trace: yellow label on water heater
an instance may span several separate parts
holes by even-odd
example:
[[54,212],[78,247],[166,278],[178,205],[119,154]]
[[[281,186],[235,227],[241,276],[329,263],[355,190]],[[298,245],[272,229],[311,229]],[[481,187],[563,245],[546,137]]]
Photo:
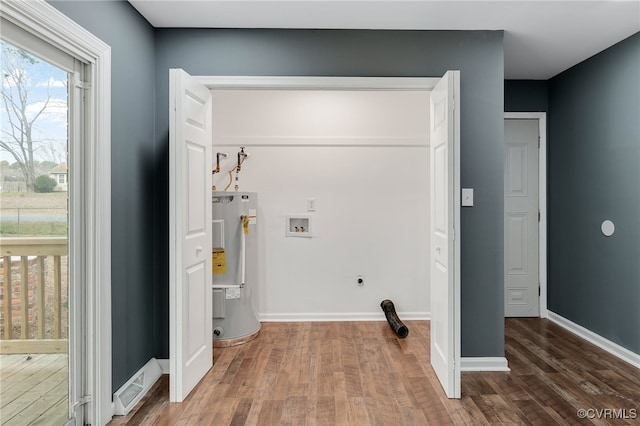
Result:
[[226,259],[225,250],[221,248],[217,248],[212,250],[212,274],[222,274],[226,273]]

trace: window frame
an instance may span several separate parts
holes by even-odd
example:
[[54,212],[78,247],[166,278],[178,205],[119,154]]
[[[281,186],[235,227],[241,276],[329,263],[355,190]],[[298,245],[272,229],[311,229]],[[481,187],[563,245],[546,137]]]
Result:
[[112,398],[111,296],[111,174],[110,170],[111,148],[111,48],[44,0],[33,1],[0,1],[0,14],[2,18],[39,40],[71,56],[85,65],[86,77],[73,83],[85,91],[85,105],[83,109],[84,133],[86,137],[82,146],[82,154],[78,172],[81,183],[79,187],[84,203],[79,208],[81,216],[69,234],[75,236],[72,244],[80,244],[85,253],[81,261],[81,278],[86,284],[86,295],[85,300],[87,328],[86,332],[84,392],[80,399],[87,404],[84,421],[89,424],[106,424],[113,417]]

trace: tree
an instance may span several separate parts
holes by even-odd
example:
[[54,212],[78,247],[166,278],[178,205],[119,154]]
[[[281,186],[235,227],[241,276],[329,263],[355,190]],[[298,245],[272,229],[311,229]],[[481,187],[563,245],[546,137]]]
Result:
[[[0,147],[11,155],[19,166],[25,180],[27,191],[33,191],[35,178],[34,155],[40,144],[35,131],[37,122],[50,105],[52,98],[50,91],[53,79],[48,76],[40,76],[38,71],[42,69],[42,65],[49,65],[34,56],[1,40],[0,42],[2,70],[1,100],[2,104],[0,127]],[[35,92],[42,92],[44,95],[36,96]],[[36,85],[40,90],[36,91]]]
[[53,191],[57,184],[55,180],[48,176],[44,175],[40,175],[35,179],[34,184],[34,191],[38,193],[49,193]]

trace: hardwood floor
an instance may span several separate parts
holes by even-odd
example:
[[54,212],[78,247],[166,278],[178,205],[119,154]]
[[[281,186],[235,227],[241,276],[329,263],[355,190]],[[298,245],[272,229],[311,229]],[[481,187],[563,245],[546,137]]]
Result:
[[507,319],[506,324],[506,355],[511,369],[509,373],[466,372],[462,374],[462,399],[449,401],[444,395],[429,363],[429,321],[404,321],[411,331],[406,339],[397,339],[386,322],[365,322],[263,323],[258,339],[241,346],[214,349],[214,366],[183,404],[168,404],[168,376],[163,376],[130,416],[114,418],[110,425],[483,425],[509,424],[517,425],[569,425],[580,424],[615,425],[640,424],[640,371],[546,320],[534,319]]

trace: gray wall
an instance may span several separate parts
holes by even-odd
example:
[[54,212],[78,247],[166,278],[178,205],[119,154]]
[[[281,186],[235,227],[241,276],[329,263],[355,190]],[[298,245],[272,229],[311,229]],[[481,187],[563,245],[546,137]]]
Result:
[[504,112],[548,112],[549,108],[548,91],[548,82],[545,80],[505,80],[504,85]]
[[[461,215],[462,356],[504,356],[503,272],[503,65],[502,32],[320,30],[163,29],[156,29],[156,145],[163,155],[164,169],[168,169],[168,68],[182,68],[193,75],[288,75],[311,76],[440,76],[450,69],[461,69],[461,186],[475,188],[476,207],[463,209]],[[168,357],[168,249],[166,244],[168,232],[166,180],[158,179],[158,211],[163,213],[161,230],[164,237],[157,240],[156,265],[163,265],[164,273],[158,279],[160,306],[157,319],[160,345],[158,356]]]
[[[549,81],[550,137],[549,152],[549,309],[640,355],[640,37],[639,33],[559,75]],[[600,225],[604,219],[612,219],[617,229],[613,237],[607,238],[600,233]]]
[[156,181],[153,132],[154,128],[154,30],[127,2],[79,1],[50,1],[52,5],[112,47],[112,66],[112,250],[113,390],[117,389],[148,361],[155,353],[154,290],[156,270],[152,255],[156,240],[166,238],[166,234],[154,232],[155,201],[153,191]]

